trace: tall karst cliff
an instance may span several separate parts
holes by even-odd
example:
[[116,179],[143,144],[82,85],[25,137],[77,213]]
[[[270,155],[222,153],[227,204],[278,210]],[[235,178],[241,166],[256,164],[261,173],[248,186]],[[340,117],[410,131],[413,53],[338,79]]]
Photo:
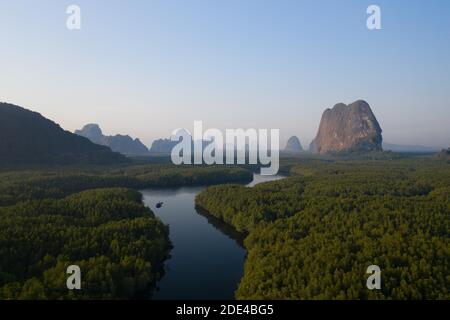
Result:
[[382,151],[382,131],[380,126],[368,103],[362,100],[359,100],[349,105],[341,103],[337,104],[331,109],[326,109],[322,116],[318,132],[316,137],[310,145],[310,151],[314,153],[325,154],[336,153],[348,151],[360,151],[364,152],[375,151]]

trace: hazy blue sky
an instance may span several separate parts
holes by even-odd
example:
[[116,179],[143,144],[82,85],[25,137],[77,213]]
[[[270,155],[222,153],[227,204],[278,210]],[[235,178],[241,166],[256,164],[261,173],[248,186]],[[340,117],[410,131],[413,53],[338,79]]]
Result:
[[[0,0],[0,100],[17,104],[39,112],[71,131],[91,122],[99,123],[106,134],[126,133],[139,138],[149,146],[156,137],[169,136],[172,130],[179,127],[192,128],[194,120],[203,120],[206,127],[229,128],[280,128],[283,145],[290,135],[298,135],[304,146],[315,136],[323,110],[339,102],[349,103],[364,98],[371,106],[383,129],[384,140],[393,143],[450,146],[450,1],[355,0],[305,1],[226,0],[182,1],[16,0]],[[71,3],[81,6],[82,28],[79,32],[66,29],[66,9]],[[382,30],[369,31],[366,27],[366,10],[369,4],[379,4],[382,15]]]

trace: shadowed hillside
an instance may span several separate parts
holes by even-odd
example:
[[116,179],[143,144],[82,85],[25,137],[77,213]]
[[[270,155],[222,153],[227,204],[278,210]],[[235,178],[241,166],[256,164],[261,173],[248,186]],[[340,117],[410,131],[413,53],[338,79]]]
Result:
[[15,105],[4,103],[0,103],[0,165],[33,164],[112,164],[116,163],[127,162],[127,158],[117,153],[112,152],[109,148],[97,145],[84,138],[64,130],[57,124],[38,113],[30,111]]

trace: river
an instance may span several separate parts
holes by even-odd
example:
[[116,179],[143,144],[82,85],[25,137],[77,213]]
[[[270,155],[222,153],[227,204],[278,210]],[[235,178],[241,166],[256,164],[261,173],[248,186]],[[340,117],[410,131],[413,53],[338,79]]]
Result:
[[[242,276],[246,252],[242,245],[242,240],[239,234],[232,228],[211,216],[196,209],[194,201],[196,196],[204,187],[184,187],[175,189],[148,189],[142,191],[144,204],[150,208],[162,221],[170,226],[170,238],[174,247],[171,252],[171,258],[165,262],[165,274],[158,283],[156,291],[152,294],[152,299],[233,299],[235,290]],[[283,176],[262,176],[256,173],[252,182],[246,185],[250,187],[259,183],[281,179]],[[162,207],[158,209],[154,207],[160,200],[164,203]]]

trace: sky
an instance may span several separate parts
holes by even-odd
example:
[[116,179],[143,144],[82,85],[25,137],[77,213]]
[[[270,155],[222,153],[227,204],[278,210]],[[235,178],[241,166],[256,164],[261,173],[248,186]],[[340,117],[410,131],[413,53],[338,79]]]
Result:
[[[231,128],[280,129],[281,144],[295,134],[306,148],[316,134],[323,111],[339,102],[349,103],[362,98],[369,103],[383,130],[384,141],[391,143],[448,147],[450,143],[450,1],[356,0],[273,1],[269,0],[185,0],[181,1],[107,0],[0,0],[0,101],[12,103],[39,112],[72,132],[88,123],[98,123],[106,134],[127,134],[139,138],[148,146],[157,138],[168,137],[175,128],[192,129],[194,120],[202,120],[205,128]],[[381,30],[369,30],[366,25],[367,6],[377,4],[381,10]],[[81,30],[70,30],[66,27],[67,7],[74,4],[81,8]]]

